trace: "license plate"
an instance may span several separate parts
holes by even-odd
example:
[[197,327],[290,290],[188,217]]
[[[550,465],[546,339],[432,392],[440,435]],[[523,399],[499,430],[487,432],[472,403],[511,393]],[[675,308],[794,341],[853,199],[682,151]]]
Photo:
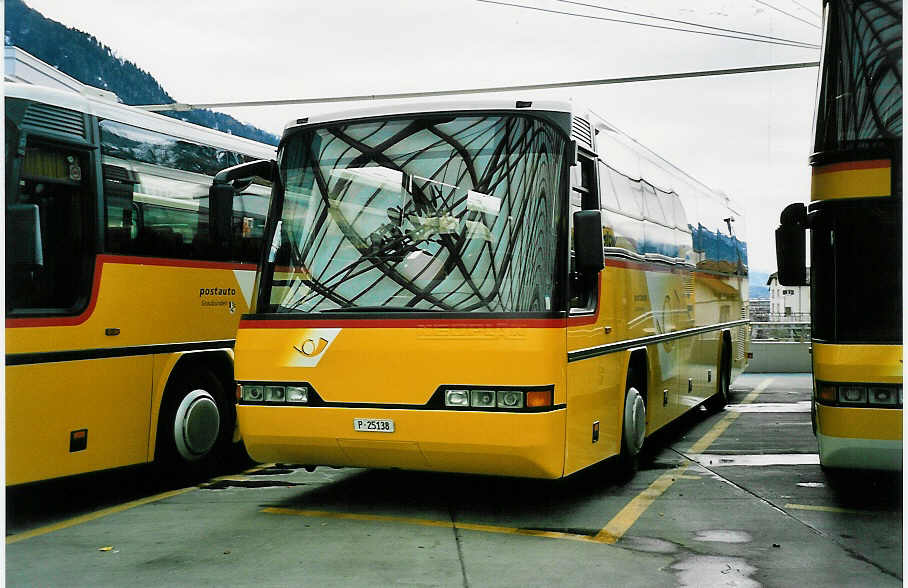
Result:
[[373,432],[393,433],[395,429],[393,420],[389,419],[379,419],[357,418],[353,420],[353,422],[355,431]]

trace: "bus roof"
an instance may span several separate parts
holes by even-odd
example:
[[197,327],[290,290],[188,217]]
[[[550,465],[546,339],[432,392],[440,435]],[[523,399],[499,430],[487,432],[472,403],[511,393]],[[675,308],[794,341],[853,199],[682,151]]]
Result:
[[442,112],[496,111],[533,112],[557,112],[573,114],[576,107],[569,101],[535,100],[520,100],[496,98],[480,100],[454,100],[396,103],[353,109],[335,111],[328,113],[318,114],[292,121],[285,126],[285,131],[304,125],[320,124],[388,116],[426,114]]
[[[585,105],[568,100],[520,100],[497,97],[471,100],[445,100],[418,102],[400,102],[312,115],[289,122],[284,128],[284,137],[302,127],[368,119],[377,117],[415,115],[450,112],[475,112],[554,113],[568,116],[545,117],[554,122],[558,122],[564,131],[580,144],[597,153],[602,160],[630,177],[645,179],[665,191],[682,193],[694,191],[719,203],[737,216],[741,216],[741,207],[725,193],[710,187],[619,129]],[[577,119],[585,121],[588,126],[586,138],[575,128]]]
[[271,159],[275,157],[275,148],[269,145],[204,127],[159,114],[149,112],[126,105],[96,97],[73,92],[36,85],[11,82],[4,82],[4,97],[19,98],[52,105],[120,122],[142,128],[156,131],[193,141],[263,159]]

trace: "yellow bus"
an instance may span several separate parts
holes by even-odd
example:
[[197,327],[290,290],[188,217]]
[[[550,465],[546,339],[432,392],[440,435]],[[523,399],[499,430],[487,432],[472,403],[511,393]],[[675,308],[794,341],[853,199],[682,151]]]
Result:
[[[902,13],[900,0],[827,0],[824,4],[824,41],[816,113],[810,206],[794,203],[783,211],[776,235],[780,284],[811,286],[812,354],[814,385],[812,412],[821,465],[829,468],[902,469],[902,193],[901,184],[902,128]],[[809,277],[805,266],[805,228],[810,230],[810,262]]]
[[[704,187],[591,112],[565,102],[492,101],[368,109],[298,120],[286,127],[279,149],[255,311],[241,318],[236,344],[237,411],[242,437],[253,459],[303,464],[440,471],[558,479],[615,456],[630,470],[646,438],[701,403],[724,404],[730,382],[744,368],[748,349],[747,266],[742,215],[728,197]],[[224,174],[249,175],[241,166]]]
[[235,415],[232,350],[238,318],[249,309],[270,192],[267,183],[248,183],[231,202],[208,205],[212,176],[222,167],[275,156],[272,147],[88,95],[22,84],[5,83],[6,268],[5,411],[6,428],[6,484],[14,485],[159,460],[174,465],[201,466],[234,449]]

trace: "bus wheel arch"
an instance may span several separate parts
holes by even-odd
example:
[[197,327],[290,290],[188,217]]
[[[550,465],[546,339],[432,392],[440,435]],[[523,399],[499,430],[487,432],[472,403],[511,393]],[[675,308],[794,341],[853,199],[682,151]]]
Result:
[[618,462],[620,473],[624,475],[631,475],[637,470],[637,460],[644,444],[646,431],[646,412],[648,369],[646,349],[643,348],[631,351],[628,362],[621,425],[620,450]]
[[166,467],[191,469],[201,467],[226,453],[232,444],[236,419],[235,405],[232,401],[232,362],[225,352],[189,353],[180,357],[171,371],[162,395],[158,417],[157,434],[154,453],[155,461]]

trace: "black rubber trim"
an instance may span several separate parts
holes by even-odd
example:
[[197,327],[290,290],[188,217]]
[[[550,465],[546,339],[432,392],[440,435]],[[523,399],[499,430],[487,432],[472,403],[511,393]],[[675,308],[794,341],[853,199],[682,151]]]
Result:
[[46,352],[6,354],[6,365],[10,366],[52,363],[110,358],[140,356],[179,352],[233,348],[235,344],[235,339],[223,340],[137,346],[109,348]]
[[323,399],[309,382],[237,381],[238,386],[255,386],[308,387],[310,400],[306,403],[271,402],[259,401],[254,402],[241,400],[236,403],[243,406],[257,406],[311,408],[353,408],[387,410],[423,410],[457,412],[516,413],[541,413],[558,411],[567,408],[565,403],[542,407],[526,407],[518,409],[507,409],[495,407],[484,408],[464,407],[445,407],[444,402],[444,392],[449,389],[485,389],[525,391],[546,390],[554,392],[554,385],[534,386],[445,385],[439,386],[427,402],[421,405],[417,404],[350,402],[330,402]]
[[600,356],[637,347],[655,344],[662,342],[674,340],[709,332],[746,325],[750,323],[748,319],[694,328],[662,334],[622,341],[584,349],[568,352],[568,363]]

